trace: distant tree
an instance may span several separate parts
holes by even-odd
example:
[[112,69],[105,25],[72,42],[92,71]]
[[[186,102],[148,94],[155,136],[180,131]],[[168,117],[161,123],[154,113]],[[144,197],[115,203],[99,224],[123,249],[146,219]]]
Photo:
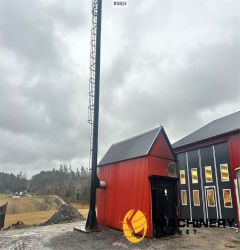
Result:
[[[54,169],[50,171],[43,171],[33,176],[30,182],[30,188],[31,192],[38,194],[56,194],[61,196],[69,201],[75,201],[88,202],[89,198],[90,180],[90,174],[83,166],[80,173],[78,168],[74,172],[71,166],[63,165],[61,164],[58,170]],[[78,190],[78,193],[75,191]]]
[[13,193],[25,190],[28,190],[29,182],[26,178],[26,175],[21,172],[20,173],[16,175],[7,173],[0,172],[0,192],[3,193]]

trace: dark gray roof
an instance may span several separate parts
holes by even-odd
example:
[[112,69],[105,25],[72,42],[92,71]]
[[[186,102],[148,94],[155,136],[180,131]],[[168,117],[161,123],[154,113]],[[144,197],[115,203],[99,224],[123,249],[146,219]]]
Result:
[[119,142],[112,145],[107,152],[103,157],[99,163],[99,166],[108,164],[134,158],[147,155],[149,152],[157,136],[162,129],[162,126],[159,127],[141,134]]
[[234,113],[218,119],[211,122],[203,127],[183,138],[176,142],[171,146],[174,148],[176,148],[197,142],[198,142],[217,136],[221,135],[240,130],[240,111]]

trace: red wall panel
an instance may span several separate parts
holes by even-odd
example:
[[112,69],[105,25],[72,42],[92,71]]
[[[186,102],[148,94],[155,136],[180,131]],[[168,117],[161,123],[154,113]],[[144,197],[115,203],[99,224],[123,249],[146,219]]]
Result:
[[148,156],[148,176],[152,176],[155,175],[160,176],[164,176],[168,177],[168,164],[173,161],[171,160],[160,158],[155,157],[151,156]]
[[152,237],[152,229],[151,215],[149,215],[149,211],[151,211],[151,203],[149,202],[151,199],[149,189],[149,183],[147,171],[147,157],[140,158],[124,161],[117,163],[101,166],[99,170],[99,176],[100,180],[105,180],[107,184],[106,190],[100,189],[98,191],[98,200],[97,215],[99,224],[118,229],[122,230],[122,222],[126,213],[131,209],[139,209],[145,214],[148,223],[148,227],[147,236]]
[[232,175],[235,180],[236,176],[236,172],[235,169],[239,167],[240,167],[240,133],[237,134],[229,137],[228,142],[229,149],[230,159],[232,170]]
[[155,155],[155,156],[167,158],[175,160],[171,150],[170,149],[166,141],[165,136],[161,133],[158,137],[156,141],[152,147],[150,151],[150,155]]
[[107,186],[106,190],[102,189],[98,189],[97,211],[97,215],[99,224],[122,230],[122,222],[125,215],[130,209],[140,209],[146,216],[148,224],[147,236],[152,237],[152,214],[151,187],[149,177],[153,175],[158,176],[168,176],[167,166],[172,161],[168,160],[149,156],[140,158],[129,160],[100,167],[99,172],[99,176],[100,180],[104,180],[107,182]]
[[239,220],[240,215],[239,213],[240,209],[239,204],[238,205],[237,202],[236,191],[235,191],[237,187],[236,186],[236,169],[240,167],[240,133],[239,133],[229,137],[228,141],[229,153],[231,168],[232,177],[234,181],[233,183],[234,197],[235,203],[237,205],[236,207],[236,213],[238,216],[238,228],[240,228],[240,218]]

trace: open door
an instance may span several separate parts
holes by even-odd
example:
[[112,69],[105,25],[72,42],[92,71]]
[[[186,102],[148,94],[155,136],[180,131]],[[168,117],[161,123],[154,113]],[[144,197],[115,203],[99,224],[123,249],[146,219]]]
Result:
[[163,177],[154,176],[150,178],[151,183],[152,197],[152,211],[153,233],[156,238],[164,235],[174,234],[177,229],[177,182],[175,178]]

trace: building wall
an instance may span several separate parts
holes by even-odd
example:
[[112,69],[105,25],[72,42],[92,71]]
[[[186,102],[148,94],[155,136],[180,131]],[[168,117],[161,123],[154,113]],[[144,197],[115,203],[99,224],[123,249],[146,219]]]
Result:
[[122,230],[122,224],[125,214],[131,209],[139,209],[146,215],[148,226],[147,236],[152,237],[151,205],[151,193],[149,190],[150,186],[148,178],[148,170],[147,166],[148,162],[147,156],[139,158],[128,160],[99,167],[99,176],[100,180],[105,180],[107,184],[106,190],[100,189],[98,190],[97,207],[97,216],[99,224],[117,229]]
[[122,222],[125,215],[130,209],[140,209],[146,216],[148,225],[147,236],[152,237],[152,211],[151,188],[149,177],[152,176],[168,176],[168,164],[173,161],[170,160],[148,156],[111,164],[99,167],[99,176],[100,180],[105,180],[107,184],[106,190],[102,189],[98,189],[97,206],[97,213],[98,223],[105,226],[122,230]]
[[185,183],[181,184],[179,179],[179,200],[182,200],[181,199],[181,193],[182,191],[186,192],[187,199],[187,203],[184,205],[182,205],[181,201],[178,203],[181,204],[180,209],[180,213],[181,217],[187,219],[191,219],[192,217],[192,211],[190,206],[191,200],[191,192],[189,188],[188,190],[189,182],[188,176],[187,161],[187,157],[185,152],[177,154],[178,166],[179,173],[182,169],[184,171],[185,175]]
[[[235,194],[234,199],[236,204],[237,204],[236,208],[236,212],[238,216],[238,226],[240,229],[240,133],[237,133],[237,134],[230,136],[228,140],[228,146],[230,154],[229,153],[232,173],[233,183],[233,189]],[[236,174],[238,171],[238,181]]]
[[172,151],[169,146],[170,146],[166,140],[166,138],[162,132],[158,137],[156,141],[152,147],[150,151],[149,155],[156,156],[160,158],[170,159],[175,160],[175,156],[173,155]]
[[[203,206],[205,205],[204,200],[203,198],[204,194],[202,186],[202,177],[200,168],[198,167],[199,165],[199,154],[198,150],[194,150],[189,152],[188,152],[186,156],[186,159],[188,163],[189,179],[188,181],[190,186],[191,194],[191,198],[192,218],[194,218],[199,219],[204,218],[204,213]],[[194,203],[193,194],[193,190],[195,190],[199,192],[200,203],[198,207]],[[197,183],[193,183],[191,174],[194,169],[196,169],[198,178],[197,177],[198,181]],[[189,202],[190,204],[190,199]]]
[[[186,184],[179,184],[179,197],[181,198],[182,190],[186,190],[187,196],[187,205],[183,205],[180,200],[181,208],[181,216],[184,218],[194,219],[203,218],[224,218],[235,219],[234,226],[237,226],[236,213],[235,191],[233,187],[233,180],[227,142],[224,142],[199,148],[192,150],[188,149],[186,152],[178,153],[177,157],[179,165],[179,170],[185,170],[185,174]],[[228,164],[229,181],[222,181],[220,167],[221,164]],[[227,190],[230,190],[232,198],[232,207],[227,207],[224,205],[223,192],[230,192]],[[206,165],[210,167],[212,172],[212,181],[206,180],[205,169]],[[199,193],[199,204],[194,203],[193,190],[197,190]],[[208,204],[207,194],[213,194],[215,202],[215,204]],[[197,173],[198,182],[193,184],[192,174],[193,168]]]
[[230,158],[232,169],[232,175],[235,180],[236,176],[236,168],[237,170],[240,166],[240,133],[233,135],[229,137],[228,141],[228,145],[230,154]]

